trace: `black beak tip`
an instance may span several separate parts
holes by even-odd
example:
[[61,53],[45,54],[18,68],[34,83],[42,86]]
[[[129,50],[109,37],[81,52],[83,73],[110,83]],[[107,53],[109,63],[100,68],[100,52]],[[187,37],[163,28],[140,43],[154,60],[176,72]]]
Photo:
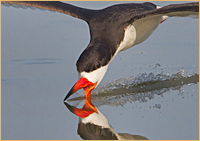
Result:
[[74,92],[74,88],[73,86],[66,96],[63,101],[63,102],[67,100]]
[[74,111],[74,109],[77,109],[73,106],[72,106],[65,102],[63,102],[65,105],[71,112],[75,114]]
[[70,95],[68,94],[67,94],[63,101],[63,102],[67,100]]
[[67,98],[65,97],[63,100],[63,102],[65,102]]

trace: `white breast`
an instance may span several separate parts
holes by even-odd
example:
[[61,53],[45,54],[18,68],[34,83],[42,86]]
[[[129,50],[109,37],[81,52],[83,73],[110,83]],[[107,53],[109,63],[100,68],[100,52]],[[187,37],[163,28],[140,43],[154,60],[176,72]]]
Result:
[[124,37],[122,42],[121,42],[117,51],[117,52],[122,51],[123,51],[130,48],[131,47],[144,41],[149,37],[158,26],[159,25],[161,21],[165,20],[169,17],[164,16],[156,15],[154,16],[152,16],[144,18],[137,20],[131,25],[130,25],[124,29],[125,31]]
[[80,118],[80,119],[79,123],[80,121],[85,124],[89,123],[100,126],[104,128],[110,128],[110,126],[106,117],[96,108],[98,112],[96,113],[95,111],[94,113],[89,115],[88,117],[84,118]]
[[120,44],[118,50],[117,48],[117,52],[125,50],[133,46],[135,42],[136,38],[136,30],[134,26],[133,25],[129,25],[129,26],[125,28],[125,31],[123,40]]

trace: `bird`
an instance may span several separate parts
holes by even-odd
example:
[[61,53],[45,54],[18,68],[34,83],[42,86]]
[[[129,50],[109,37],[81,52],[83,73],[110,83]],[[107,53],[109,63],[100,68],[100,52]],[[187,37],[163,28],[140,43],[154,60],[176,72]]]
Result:
[[63,101],[65,101],[73,94],[77,91],[83,88],[85,92],[85,97],[91,97],[92,90],[94,90],[99,84],[103,78],[106,72],[109,65],[117,54],[122,51],[126,50],[146,40],[155,30],[158,26],[170,17],[184,17],[189,16],[193,18],[198,18],[199,14],[199,2],[195,2],[180,4],[172,4],[162,7],[156,5],[150,2],[117,4],[98,10],[88,9],[75,6],[70,4],[57,1],[2,1],[2,4],[14,4],[18,5],[35,7],[48,10],[55,11],[69,15],[83,20],[89,25],[90,33],[90,41],[87,47],[81,54],[78,59],[76,63],[77,70],[79,75],[79,80],[74,84],[65,97]]
[[140,135],[133,135],[126,133],[117,133],[114,129],[109,123],[107,118],[106,118],[104,114],[102,114],[100,110],[92,103],[92,101],[91,97],[87,97],[86,99],[85,97],[85,103],[83,107],[84,108],[77,108],[74,106],[72,106],[66,102],[64,102],[65,106],[74,114],[79,117],[78,129],[77,131],[80,136],[82,139],[91,140],[147,140],[149,139],[145,137]]

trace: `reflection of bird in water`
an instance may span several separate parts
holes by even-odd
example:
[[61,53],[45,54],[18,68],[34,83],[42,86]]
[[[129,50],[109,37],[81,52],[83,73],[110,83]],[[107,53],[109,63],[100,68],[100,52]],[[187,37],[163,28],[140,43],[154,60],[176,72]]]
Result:
[[85,90],[86,97],[91,96],[91,92],[100,82],[103,78],[107,70],[108,66],[118,52],[125,50],[129,48],[142,42],[148,38],[158,26],[161,23],[170,17],[177,16],[183,17],[188,16],[199,16],[199,3],[174,4],[166,6],[161,8],[152,3],[148,2],[143,3],[139,4],[138,3],[122,4],[114,5],[101,10],[91,10],[77,7],[66,3],[58,2],[23,2],[25,1],[17,2],[5,1],[1,3],[7,3],[24,5],[36,7],[64,13],[80,19],[85,20],[88,24],[90,28],[91,39],[89,44],[87,48],[83,51],[78,60],[76,64],[77,68],[80,78],[74,86],[73,86],[64,99],[64,101],[71,95],[78,90],[82,88]]
[[109,124],[107,119],[99,110],[96,106],[94,106],[91,100],[91,97],[89,97],[85,99],[85,103],[83,107],[83,108],[80,109],[72,106],[67,103],[64,102],[64,103],[69,110],[73,113],[80,117],[80,119],[78,125],[78,133],[82,139],[91,140],[103,140],[101,139],[108,140],[113,140],[111,139],[120,140],[147,140],[147,138],[139,135],[132,135],[125,133],[116,133],[116,132],[113,127]]

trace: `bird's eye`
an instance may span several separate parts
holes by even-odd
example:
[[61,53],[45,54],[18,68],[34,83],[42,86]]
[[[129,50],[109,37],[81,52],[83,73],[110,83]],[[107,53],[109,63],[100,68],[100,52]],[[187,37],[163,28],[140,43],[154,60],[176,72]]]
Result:
[[97,68],[101,67],[100,66],[100,62],[97,62],[96,65]]

